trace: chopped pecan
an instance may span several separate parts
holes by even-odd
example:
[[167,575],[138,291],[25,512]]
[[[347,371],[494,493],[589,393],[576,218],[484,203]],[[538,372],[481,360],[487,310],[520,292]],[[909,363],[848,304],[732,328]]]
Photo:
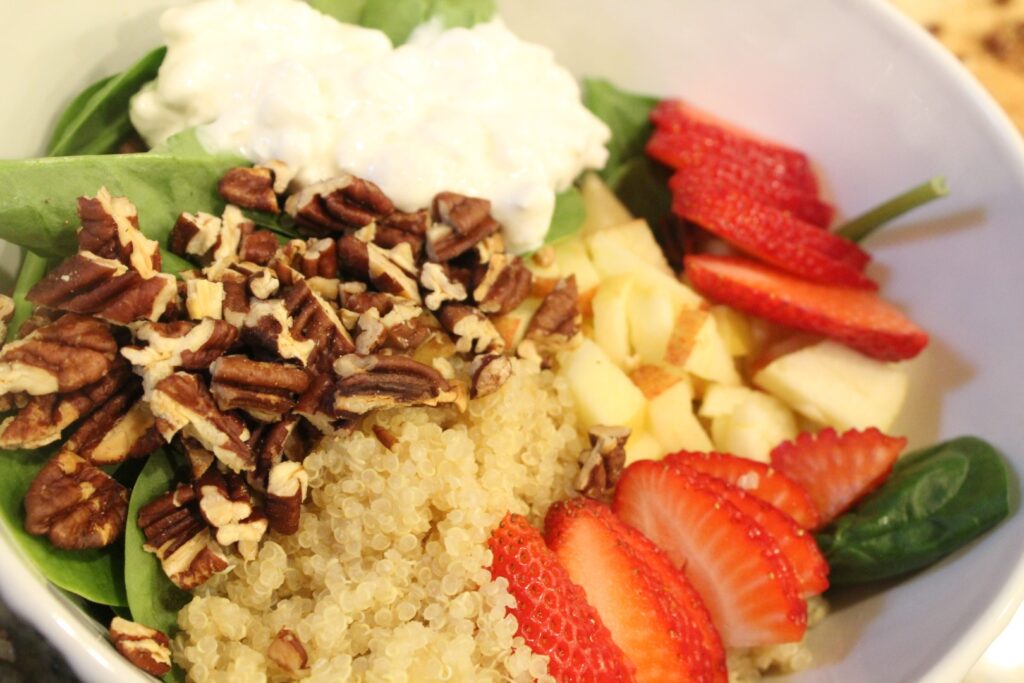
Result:
[[321,433],[327,434],[332,432],[339,419],[334,407],[335,381],[330,373],[322,372],[314,375],[307,391],[300,396],[293,412],[301,416]]
[[500,315],[508,313],[526,299],[530,292],[532,280],[532,275],[519,257],[503,253],[494,253],[486,264],[478,266],[474,280],[473,298],[483,313]]
[[131,376],[126,363],[122,361],[113,365],[108,373],[96,382],[71,392],[30,397],[18,413],[0,422],[0,448],[37,448],[55,441],[60,438],[62,431],[79,419],[87,415],[121,389]]
[[382,426],[378,425],[375,425],[371,428],[375,436],[382,445],[389,450],[393,451],[395,447],[398,443],[398,439],[388,430]]
[[192,486],[180,483],[175,489],[158,497],[140,509],[137,522],[146,538],[143,548],[159,557],[164,572],[173,583],[183,590],[190,591],[204,583],[215,574],[228,570],[229,564],[222,551],[212,539],[209,528],[199,512],[196,493]]
[[128,493],[125,487],[102,471],[74,453],[64,450],[47,462],[35,477],[25,496],[25,530],[31,534],[39,536],[46,535],[55,547],[72,550],[105,547],[119,538],[124,529],[128,505]]
[[310,444],[305,442],[299,429],[299,416],[289,415],[274,424],[262,425],[255,429],[252,437],[249,442],[256,458],[256,468],[248,477],[249,484],[257,490],[265,491],[270,470],[284,459],[301,460]]
[[177,298],[177,285],[173,275],[157,273],[147,279],[117,261],[103,258],[87,252],[82,252],[67,259],[52,270],[26,294],[26,299],[36,304],[65,311],[96,316],[112,323],[122,325],[141,320],[157,321]]
[[143,235],[138,226],[137,208],[125,197],[112,197],[104,186],[95,197],[78,197],[78,214],[82,224],[77,234],[79,251],[92,253],[100,257],[118,261],[136,271],[144,278],[149,278],[160,271],[161,263],[159,244]]
[[334,364],[335,371],[339,376],[335,389],[334,408],[337,413],[351,415],[361,415],[375,409],[399,406],[434,406],[453,402],[456,396],[450,385],[436,369],[404,356],[387,356],[383,355],[363,356],[351,354],[340,357]]
[[411,213],[397,211],[377,221],[374,242],[385,249],[390,249],[404,243],[408,244],[417,260],[422,252],[426,233],[430,225],[430,217],[428,211],[421,210]]
[[353,340],[333,307],[311,288],[308,282],[303,280],[295,283],[284,292],[284,306],[292,321],[289,330],[294,338],[313,343],[314,347],[306,360],[311,367],[328,368],[335,357],[354,350]]
[[444,302],[464,302],[468,296],[466,288],[461,282],[451,280],[445,267],[438,263],[428,262],[423,265],[420,275],[420,284],[430,292],[423,300],[428,310],[437,311]]
[[179,430],[184,436],[193,438],[215,455],[217,459],[233,471],[253,470],[255,466],[253,453],[246,442],[250,435],[243,422],[233,414],[220,411],[215,404],[212,396],[201,379],[185,372],[177,372],[157,382],[149,396],[149,407],[157,419],[157,427],[168,442]]
[[171,252],[181,257],[207,266],[212,259],[213,249],[218,243],[222,226],[222,222],[220,218],[204,212],[199,212],[195,214],[185,213],[180,214],[170,233],[168,245]]
[[203,271],[210,279],[217,280],[220,274],[237,262],[243,234],[248,234],[254,232],[254,226],[244,215],[238,207],[229,204],[225,208],[221,218],[219,235],[217,240],[206,258],[209,264]]
[[223,319],[236,328],[241,328],[250,310],[248,290],[248,278],[245,274],[229,269],[221,273],[217,281],[222,285],[224,290],[223,305]]
[[621,475],[625,462],[625,445],[631,433],[630,428],[596,425],[589,430],[591,448],[581,455],[581,468],[574,482],[575,488],[587,497],[599,499],[604,498],[611,494]]
[[243,261],[255,263],[261,265],[266,265],[270,263],[280,245],[275,234],[267,230],[243,229],[238,252],[239,258]]
[[326,300],[332,302],[337,302],[341,294],[341,281],[337,278],[326,278],[318,276],[306,278],[306,282],[312,290]]
[[268,525],[267,515],[257,507],[252,495],[241,476],[233,472],[221,473],[217,467],[210,467],[195,484],[200,513],[208,524],[214,529],[217,542],[224,547],[238,542],[239,551],[247,560],[255,557],[255,548],[266,532]]
[[274,173],[269,167],[238,167],[228,170],[220,180],[218,184],[218,192],[226,202],[237,205],[243,208],[269,213],[278,214],[280,210],[277,194],[274,187]]
[[280,282],[275,272],[267,267],[257,273],[250,276],[248,280],[248,287],[250,292],[256,297],[262,299],[269,299],[277,294],[280,288]]
[[360,228],[393,213],[395,209],[394,205],[375,183],[346,174],[311,185],[288,198],[285,204],[285,211],[294,218],[297,225],[315,233],[341,232],[350,228]]
[[581,317],[575,275],[562,280],[544,300],[531,320],[526,333],[526,339],[531,340],[542,355],[546,355],[566,346],[580,331]]
[[316,348],[316,342],[312,339],[298,339],[293,332],[295,322],[287,309],[285,300],[279,299],[253,301],[243,322],[242,331],[242,341],[274,357],[284,360],[295,360],[306,366]]
[[504,350],[505,342],[491,320],[475,308],[467,305],[450,303],[442,306],[437,315],[439,322],[456,339],[456,351],[463,354],[484,353],[500,353]]
[[186,280],[186,312],[191,320],[200,320],[207,318],[218,320],[223,319],[223,309],[225,294],[225,289],[223,283],[215,282],[200,278]]
[[262,362],[253,360],[241,355],[221,356],[210,365],[212,379],[211,391],[220,409],[224,411],[238,409],[263,422],[274,422],[279,420],[295,406],[297,395],[302,393],[309,387],[309,375],[301,369],[279,363]]
[[416,266],[406,245],[401,244],[392,249],[386,250],[372,243],[367,243],[350,234],[337,239],[341,271],[348,276],[373,285],[378,290],[408,298],[420,302],[419,289],[415,278]]
[[145,402],[140,400],[143,393],[137,379],[127,383],[84,421],[80,425],[63,447],[97,465],[107,465],[122,462],[128,459],[147,456],[165,443],[155,425],[155,419]]
[[190,437],[178,437],[177,442],[189,466],[190,473],[193,480],[198,480],[217,461],[213,453],[204,448],[198,441]]
[[476,357],[470,365],[470,371],[472,380],[471,391],[471,398],[476,398],[488,395],[496,391],[511,377],[513,369],[510,359],[506,356],[498,354],[484,354]]
[[0,294],[0,340],[6,339],[8,331],[8,326],[14,315],[15,311],[15,305],[12,298],[4,294]]
[[432,208],[433,225],[426,232],[427,254],[432,261],[444,262],[455,258],[468,251],[478,243],[500,230],[500,225],[490,214],[490,202],[485,199],[469,197],[451,192],[441,192],[434,198]]
[[546,244],[534,252],[531,258],[534,264],[543,269],[554,266],[556,259],[556,253],[554,247],[550,244]]
[[270,522],[270,527],[276,532],[287,536],[298,532],[302,504],[307,494],[309,477],[301,463],[293,461],[282,461],[270,468],[266,493],[266,514]]
[[328,238],[312,238],[307,241],[305,250],[301,257],[298,270],[307,278],[317,276],[328,278],[335,278],[338,274],[338,262],[337,245],[334,239]]
[[235,344],[239,337],[238,331],[226,321],[206,318],[200,322],[182,321],[171,323],[145,323],[135,328],[135,338],[145,346],[128,346],[121,349],[121,354],[134,365],[137,373],[143,376],[147,393],[157,383],[179,369],[192,370],[204,370],[217,358],[224,354]]
[[298,674],[308,668],[308,653],[299,638],[290,630],[283,627],[276,635],[267,650],[266,657],[283,671],[292,675]]
[[117,651],[130,662],[143,671],[155,677],[161,677],[170,672],[172,666],[171,661],[170,641],[164,633],[134,622],[115,616],[109,627],[109,635]]
[[117,343],[109,325],[96,319],[74,314],[65,314],[55,321],[37,328],[25,337],[4,346],[0,353],[0,394],[23,392],[34,395],[73,391],[96,381],[109,372],[117,356]]

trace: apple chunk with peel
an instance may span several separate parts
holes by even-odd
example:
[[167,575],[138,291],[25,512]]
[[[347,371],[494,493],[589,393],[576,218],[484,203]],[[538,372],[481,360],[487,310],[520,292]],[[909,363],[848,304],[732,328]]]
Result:
[[585,235],[628,222],[632,219],[632,215],[613,192],[596,173],[586,173],[582,179],[580,187],[585,210],[585,219],[580,231]]
[[713,450],[711,440],[693,412],[693,389],[689,379],[683,379],[659,394],[648,405],[648,418],[651,431],[666,452],[675,452],[681,450],[700,452]]
[[784,401],[796,411],[814,421],[842,431],[872,427],[885,431],[890,428],[898,415],[906,398],[908,383],[907,373],[902,365],[873,359],[833,341],[823,341],[777,358],[759,370],[753,377],[754,383]]
[[583,339],[580,345],[568,355],[562,366],[562,372],[568,383],[582,426],[588,428],[597,425],[619,425],[639,429],[645,422],[646,401],[642,392],[631,382],[629,378],[596,343],[588,339]]
[[683,373],[677,372],[665,366],[655,365],[641,365],[629,372],[629,377],[633,382],[643,393],[649,402],[679,382],[690,382],[690,378]]
[[732,357],[724,340],[718,331],[716,320],[706,308],[683,309],[678,313],[666,346],[664,362],[708,381],[729,384],[740,384],[741,380]]
[[770,459],[770,453],[779,443],[795,438],[798,432],[795,417],[789,407],[773,396],[752,390],[743,390],[750,393],[743,394],[730,412],[721,414],[713,418],[711,428],[713,442],[716,450],[767,463]]
[[527,298],[511,311],[494,319],[495,327],[509,348],[515,348],[522,341],[531,320],[543,301],[537,298]]

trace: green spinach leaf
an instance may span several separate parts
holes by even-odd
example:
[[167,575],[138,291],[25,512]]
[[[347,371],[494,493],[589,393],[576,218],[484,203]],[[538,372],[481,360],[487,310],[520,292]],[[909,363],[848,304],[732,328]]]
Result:
[[362,13],[367,0],[308,0],[309,4],[315,9],[344,23],[359,24]]
[[490,20],[496,12],[495,0],[393,0],[313,0],[314,6],[342,21],[355,22],[356,5],[361,5],[362,9],[358,14],[358,23],[365,27],[377,29],[385,33],[396,46],[403,44],[419,25],[436,18],[446,27],[469,27],[477,23]]
[[573,186],[560,193],[556,197],[554,211],[549,229],[545,239],[545,244],[552,244],[571,236],[577,233],[581,227],[586,216],[586,211],[582,195],[578,189]]
[[8,327],[7,342],[15,339],[17,331],[24,321],[31,315],[34,305],[26,300],[25,296],[31,287],[41,280],[48,269],[48,260],[30,251],[25,251],[12,296],[15,306],[15,311]]
[[137,523],[139,509],[170,489],[177,479],[172,461],[166,450],[159,450],[149,456],[135,483],[130,500],[125,534],[124,553],[124,575],[128,606],[135,621],[173,636],[177,628],[177,612],[192,598],[189,594],[177,588],[166,576],[157,557],[143,549],[144,537]]
[[887,482],[851,512],[843,516],[816,538],[831,568],[830,581],[833,585],[855,584],[899,576],[924,567],[947,555],[992,527],[1009,514],[1009,473],[1004,459],[991,445],[976,437],[965,436],[942,443],[907,456],[898,462]]
[[438,18],[446,28],[457,27],[471,27],[478,23],[489,21],[496,14],[496,6],[494,0],[434,0],[430,13],[430,18]]
[[155,78],[166,53],[166,48],[160,47],[147,54],[135,64],[122,73],[91,85],[75,98],[60,118],[47,149],[47,155],[52,156],[103,154],[115,151],[120,142],[133,131],[129,116],[129,100],[146,83]]
[[96,603],[113,606],[128,605],[122,573],[122,548],[120,543],[100,550],[67,551],[54,548],[46,538],[30,535],[24,529],[23,499],[26,492],[39,470],[56,451],[55,446],[46,449],[0,451],[0,516],[14,539],[39,571],[57,587]]
[[590,78],[584,80],[584,105],[611,129],[612,137],[608,145],[609,157],[606,166],[600,173],[606,181],[614,177],[625,163],[635,157],[644,157],[644,147],[653,130],[653,126],[649,120],[650,112],[659,101],[656,97],[631,93],[616,87],[607,80]]
[[365,27],[380,30],[388,36],[394,45],[400,45],[404,43],[416,27],[426,21],[429,17],[431,0],[367,0],[360,16],[360,24]]
[[158,154],[182,156],[195,156],[206,157],[213,155],[203,146],[198,137],[197,129],[192,127],[179,132],[171,136],[148,152],[152,154]]

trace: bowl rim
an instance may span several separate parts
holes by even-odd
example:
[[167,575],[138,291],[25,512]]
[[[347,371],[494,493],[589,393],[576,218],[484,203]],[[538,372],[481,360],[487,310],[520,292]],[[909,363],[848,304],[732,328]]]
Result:
[[[16,542],[5,524],[0,523],[0,563],[5,569],[6,580],[0,583],[0,597],[13,612],[33,625],[63,656],[74,673],[86,681],[135,681],[154,680],[118,655],[105,636],[106,629],[83,613],[66,594],[46,579]],[[936,70],[964,99],[963,106],[984,121],[1002,151],[1006,166],[1014,171],[1018,185],[1024,188],[1024,139],[990,93],[979,83],[960,61],[922,28],[885,0],[870,0],[860,4],[865,17],[876,30],[888,32],[911,49],[913,56]],[[940,657],[920,680],[924,683],[959,682],[1009,622],[1024,599],[1024,559],[1022,555],[1008,578],[978,619],[966,629],[955,645]]]

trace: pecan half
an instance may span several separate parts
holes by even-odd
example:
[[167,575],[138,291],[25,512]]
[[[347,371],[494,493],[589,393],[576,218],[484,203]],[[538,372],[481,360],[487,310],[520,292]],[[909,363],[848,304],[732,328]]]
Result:
[[295,360],[306,366],[316,348],[316,342],[312,339],[298,339],[293,332],[295,322],[287,309],[285,301],[281,299],[262,300],[253,301],[244,319],[242,329],[242,341],[274,357],[284,360]]
[[334,363],[334,368],[339,377],[335,387],[334,406],[335,412],[351,415],[361,415],[375,409],[399,406],[435,406],[456,401],[456,393],[437,370],[407,357],[378,355],[364,356],[350,354],[340,358]]
[[253,360],[241,355],[221,356],[211,364],[211,392],[219,408],[224,411],[239,409],[261,422],[274,422],[279,420],[295,406],[297,395],[302,393],[309,387],[309,375],[301,369],[279,363],[262,362]]
[[155,419],[147,404],[142,399],[142,386],[135,380],[127,383],[84,421],[79,426],[63,447],[98,465],[108,465],[148,455],[165,443],[155,424]]
[[52,270],[26,294],[26,299],[36,304],[65,311],[96,316],[111,323],[122,325],[135,321],[159,319],[177,299],[177,286],[174,276],[161,273],[146,278],[117,261],[103,258],[89,252],[82,252],[67,259]]
[[147,394],[160,381],[179,369],[192,370],[203,370],[235,344],[239,337],[238,331],[226,321],[207,318],[200,322],[182,321],[171,323],[145,323],[135,329],[136,340],[145,346],[128,346],[121,349],[121,354],[135,366],[135,371],[143,377]]
[[504,350],[505,342],[492,322],[476,308],[462,304],[444,304],[438,312],[437,316],[440,323],[456,339],[456,351],[465,354],[494,352],[499,354]]
[[510,359],[506,356],[498,354],[484,354],[476,357],[470,365],[471,381],[471,399],[485,396],[495,392],[511,377],[513,369]]
[[309,365],[319,368],[327,368],[335,357],[354,350],[353,340],[334,309],[318,294],[312,289],[307,281],[298,281],[284,292],[284,306],[292,321],[289,330],[293,338],[314,343],[314,348],[306,359]]
[[433,225],[426,232],[427,254],[432,261],[443,262],[453,259],[468,251],[479,242],[499,231],[501,226],[490,214],[490,203],[487,199],[469,197],[451,192],[442,192],[435,197],[432,204]]
[[4,346],[0,353],[0,394],[23,392],[32,395],[39,395],[73,391],[97,381],[109,372],[117,356],[117,343],[109,325],[96,319],[74,314],[65,314],[53,322],[37,328],[25,337]]
[[574,275],[561,280],[555,288],[542,302],[536,313],[531,320],[526,333],[526,339],[533,341],[541,355],[547,355],[565,347],[579,332],[581,323],[578,292]]
[[286,212],[295,219],[297,225],[314,233],[341,232],[350,228],[361,228],[394,212],[394,205],[375,183],[346,174],[311,185],[287,198],[285,205]]
[[239,551],[247,560],[254,557],[257,544],[263,537],[268,527],[267,515],[257,507],[252,495],[243,479],[238,474],[230,472],[225,475],[215,467],[210,467],[195,484],[199,510],[205,521],[214,529],[217,542],[224,547],[238,542]]
[[476,270],[474,280],[473,298],[483,313],[500,315],[508,313],[526,299],[530,292],[532,280],[532,275],[519,257],[503,253],[496,253],[491,255],[486,265],[480,265]]
[[171,660],[170,641],[164,633],[134,622],[115,616],[109,627],[109,634],[116,650],[130,662],[138,668],[153,676],[161,677],[171,671]]
[[290,630],[283,627],[276,635],[268,647],[266,657],[284,672],[294,675],[304,671],[308,666],[308,653],[299,638]]
[[256,166],[232,168],[224,174],[218,184],[218,191],[222,198],[229,203],[248,209],[276,214],[280,212],[280,208],[277,195],[274,186],[274,172],[269,168]]
[[183,590],[190,591],[204,583],[215,574],[229,569],[229,564],[222,551],[212,539],[209,528],[199,512],[196,493],[192,485],[180,484],[173,490],[161,495],[140,509],[137,522],[146,538],[143,548],[159,557],[164,572],[173,583]]
[[612,493],[622,473],[625,462],[625,445],[631,433],[629,428],[598,425],[589,430],[591,448],[581,455],[581,468],[574,482],[574,487],[585,496],[601,500]]
[[212,396],[201,379],[185,372],[176,372],[156,383],[149,397],[150,408],[157,419],[157,427],[168,442],[179,430],[184,436],[193,438],[216,456],[218,460],[233,471],[253,470],[255,466],[254,457],[246,441],[250,435],[243,422],[233,414],[220,411],[215,404]]
[[386,250],[372,243],[364,242],[351,234],[338,239],[338,248],[341,270],[347,276],[371,284],[380,291],[402,296],[420,302],[419,289],[414,275],[416,271],[415,263],[407,246],[401,244],[392,249]]
[[126,197],[112,197],[104,186],[95,197],[78,197],[78,214],[82,224],[77,234],[79,251],[91,252],[100,257],[116,260],[138,272],[144,278],[149,278],[160,271],[161,263],[159,244],[143,235],[139,229],[137,209]]
[[445,267],[438,263],[428,262],[423,265],[420,275],[420,283],[424,289],[431,292],[424,297],[424,303],[429,310],[436,311],[446,302],[464,302],[468,296],[466,288],[461,282],[451,279]]
[[26,494],[24,503],[26,513],[25,528],[28,533],[39,536],[46,535],[55,547],[72,550],[105,547],[119,538],[124,528],[128,506],[128,493],[125,487],[102,471],[74,453],[64,450],[47,462],[35,477]]
[[274,531],[281,534],[290,535],[298,532],[302,504],[307,494],[309,477],[301,463],[292,461],[282,461],[273,466],[269,472],[266,494],[266,514]]

